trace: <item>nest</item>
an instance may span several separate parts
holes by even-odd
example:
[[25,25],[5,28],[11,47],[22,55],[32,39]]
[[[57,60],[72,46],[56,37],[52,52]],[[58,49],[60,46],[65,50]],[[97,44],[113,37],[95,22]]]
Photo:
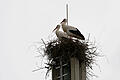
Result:
[[89,39],[84,41],[73,39],[68,39],[64,38],[60,40],[56,39],[51,41],[45,42],[43,41],[45,40],[42,40],[44,45],[43,52],[44,50],[44,56],[47,56],[48,63],[47,61],[46,65],[47,63],[47,67],[44,67],[48,69],[47,73],[46,73],[47,75],[49,71],[55,66],[57,61],[56,62],[56,58],[57,58],[60,57],[58,58],[62,57],[62,60],[68,62],[69,62],[72,57],[74,57],[78,59],[80,64],[85,63],[88,75],[89,75],[93,76],[94,74],[89,71],[92,70],[92,64],[94,64],[97,56],[99,56],[99,52],[98,54],[97,49],[95,45],[94,43],[93,45],[93,43],[89,41]]

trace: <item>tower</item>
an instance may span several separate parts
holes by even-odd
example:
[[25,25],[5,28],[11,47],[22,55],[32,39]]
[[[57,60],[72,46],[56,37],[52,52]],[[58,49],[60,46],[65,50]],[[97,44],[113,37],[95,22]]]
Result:
[[72,59],[68,62],[63,61],[59,59],[58,60],[58,65],[54,68],[52,70],[52,80],[86,80],[86,67],[84,63],[80,64],[78,59],[76,58],[70,58]]
[[[79,51],[80,50],[76,48],[78,47],[74,48],[76,47],[73,47],[79,45],[78,46],[80,45],[78,44],[77,43],[80,43],[78,42],[75,42],[71,40],[63,40],[65,41],[61,41],[60,45],[58,46],[62,48],[58,49],[58,51],[58,53],[55,53],[60,55],[56,55],[58,56],[53,60],[55,63],[52,68],[52,80],[86,80],[86,66],[84,60],[82,58],[86,57],[85,56],[85,55],[82,54],[84,53],[80,54],[81,50],[78,54],[76,53],[74,53],[74,49],[75,50]],[[78,56],[79,56],[82,55],[81,59],[79,59]],[[73,46],[72,48],[73,43],[74,44],[76,43],[77,44]],[[68,51],[71,50],[73,50],[73,53],[72,55],[72,51]],[[65,47],[60,46],[61,44]],[[69,49],[64,49],[66,47]],[[59,51],[60,49],[62,52]],[[69,46],[69,47],[67,46],[68,44]]]

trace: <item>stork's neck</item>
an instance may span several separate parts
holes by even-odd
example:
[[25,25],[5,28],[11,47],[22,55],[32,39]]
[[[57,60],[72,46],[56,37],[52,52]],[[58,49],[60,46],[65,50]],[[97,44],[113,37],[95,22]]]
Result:
[[66,24],[66,22],[64,22],[60,25],[65,26]]
[[67,30],[67,26],[65,22],[61,24],[62,26],[63,31],[66,32]]

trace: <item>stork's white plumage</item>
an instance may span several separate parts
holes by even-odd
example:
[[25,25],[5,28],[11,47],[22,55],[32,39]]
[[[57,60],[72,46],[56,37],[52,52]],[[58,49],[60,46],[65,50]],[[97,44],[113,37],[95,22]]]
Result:
[[67,19],[63,19],[63,21],[61,23],[63,31],[67,33],[67,35],[73,37],[83,40],[85,40],[85,38],[84,37],[78,29],[72,26],[66,25],[67,21]]
[[57,38],[61,40],[63,38],[68,38],[68,36],[65,32],[59,31],[60,27],[60,25],[57,25],[55,29],[53,31],[57,30],[55,31],[57,32],[55,32],[57,37],[59,37]]

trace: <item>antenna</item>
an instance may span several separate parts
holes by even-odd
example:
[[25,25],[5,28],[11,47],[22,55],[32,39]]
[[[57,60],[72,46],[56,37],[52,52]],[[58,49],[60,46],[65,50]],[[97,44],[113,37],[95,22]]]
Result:
[[68,26],[68,4],[66,4],[66,12],[67,24]]

